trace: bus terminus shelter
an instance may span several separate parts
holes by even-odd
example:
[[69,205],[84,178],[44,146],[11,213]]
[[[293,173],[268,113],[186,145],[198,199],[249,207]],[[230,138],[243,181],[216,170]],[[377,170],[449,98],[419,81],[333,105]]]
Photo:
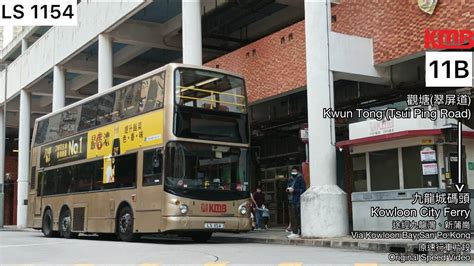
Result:
[[[409,208],[419,209],[421,205],[411,205],[412,195],[416,193],[454,191],[453,184],[458,182],[458,161],[461,160],[463,181],[472,193],[474,186],[474,130],[465,126],[462,133],[463,139],[462,156],[457,155],[457,120],[445,119],[438,119],[434,121],[427,119],[412,119],[370,120],[349,124],[349,140],[338,142],[337,146],[344,149],[349,149],[352,161],[352,173],[347,173],[352,180],[353,188],[351,195],[353,227],[354,231],[392,231],[392,221],[407,219],[412,220],[423,219],[427,221],[426,217],[395,218],[391,217],[371,217],[371,207],[377,207],[391,209],[396,208],[400,209]],[[436,223],[443,223],[446,219],[441,215]],[[441,209],[446,206],[431,205],[437,209]],[[470,216],[471,222],[474,218],[471,212]],[[471,210],[473,208],[471,192]]]
[[[172,62],[207,66],[238,73],[245,77],[249,102],[249,118],[251,122],[251,144],[255,160],[252,180],[272,179],[288,173],[287,168],[306,160],[305,147],[298,137],[301,126],[307,123],[309,132],[310,186],[302,200],[302,233],[304,237],[325,237],[346,236],[348,232],[347,199],[346,192],[350,190],[342,172],[346,167],[342,159],[343,154],[336,151],[333,143],[348,139],[347,120],[336,121],[322,118],[322,109],[334,107],[346,109],[379,107],[400,101],[399,88],[410,89],[421,88],[429,94],[435,91],[425,87],[424,75],[420,74],[425,64],[424,29],[450,28],[454,24],[458,29],[472,28],[471,20],[465,18],[465,10],[472,10],[474,1],[439,1],[434,13],[429,15],[419,8],[417,1],[266,0],[226,1],[204,0],[143,0],[97,1],[89,0],[78,3],[80,22],[77,27],[53,27],[39,26],[27,27],[0,51],[0,62],[7,67],[0,75],[0,159],[0,180],[3,184],[3,172],[10,174],[5,179],[6,224],[16,224],[20,228],[26,227],[31,131],[34,119]],[[474,128],[473,119],[466,121],[467,126]]]

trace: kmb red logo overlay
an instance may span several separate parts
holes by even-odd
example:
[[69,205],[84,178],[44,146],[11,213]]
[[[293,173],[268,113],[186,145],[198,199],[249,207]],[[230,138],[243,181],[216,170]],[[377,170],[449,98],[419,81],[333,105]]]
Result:
[[224,213],[227,211],[227,207],[226,204],[216,204],[206,203],[202,203],[201,206],[201,211],[204,212]]
[[474,47],[474,31],[468,30],[463,30],[443,29],[435,30],[425,29],[425,48],[442,49],[469,49]]

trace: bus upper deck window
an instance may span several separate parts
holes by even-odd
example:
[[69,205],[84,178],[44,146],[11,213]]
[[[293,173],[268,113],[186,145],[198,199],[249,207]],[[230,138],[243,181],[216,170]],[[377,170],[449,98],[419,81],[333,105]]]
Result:
[[186,106],[226,112],[242,113],[246,112],[245,89],[243,79],[237,77],[221,73],[209,71],[186,68],[179,68],[176,72],[175,82],[176,90],[176,103]]

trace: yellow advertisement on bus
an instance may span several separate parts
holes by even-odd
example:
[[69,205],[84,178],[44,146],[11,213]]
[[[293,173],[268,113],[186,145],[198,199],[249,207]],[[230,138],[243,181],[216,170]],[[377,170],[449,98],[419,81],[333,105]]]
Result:
[[163,110],[159,110],[128,119],[109,125],[92,130],[88,132],[87,142],[87,159],[99,157],[104,157],[103,183],[113,183],[115,179],[114,157],[125,153],[130,150],[161,144],[163,141]]

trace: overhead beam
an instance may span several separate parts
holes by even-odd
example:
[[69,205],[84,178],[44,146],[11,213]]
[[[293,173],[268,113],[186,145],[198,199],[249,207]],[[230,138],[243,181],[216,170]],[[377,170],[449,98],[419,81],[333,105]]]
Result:
[[67,87],[69,90],[67,91],[76,92],[81,88],[95,81],[98,77],[96,73],[94,74],[90,74],[80,75],[72,79],[71,81],[67,82]]
[[169,35],[178,33],[182,26],[182,14],[180,14],[170,19],[163,24],[161,33],[165,38]]
[[129,64],[118,67],[115,68],[114,71],[117,72],[117,76],[121,76],[125,77],[122,79],[131,79],[158,68],[162,66],[164,64],[162,63],[148,63],[140,64],[140,60],[135,64]]
[[[181,38],[171,38],[173,34],[176,36],[182,28],[182,15],[178,15],[162,24],[158,23],[130,20],[124,23],[111,32],[110,35],[113,39],[114,42],[122,43],[137,46],[178,51],[182,51],[182,43]],[[203,47],[203,52],[217,54],[222,54],[222,52],[217,49],[207,48]]]
[[[304,10],[298,7],[291,5],[261,19],[248,25],[245,33],[247,38],[251,40],[259,37],[263,34],[270,33],[278,30],[282,28],[287,26],[290,21],[294,23],[304,18]],[[230,35],[235,38],[240,38],[241,34],[240,29]],[[280,19],[284,16],[284,20]]]
[[181,48],[177,47],[170,46],[165,43],[164,38],[162,33],[164,28],[163,24],[146,22],[140,21],[129,20],[118,27],[109,34],[113,38],[114,42],[122,43],[132,45],[143,46],[153,48],[172,50],[181,50]]
[[52,97],[43,97],[39,99],[40,100],[35,101],[35,106],[39,106],[41,108],[45,108],[51,105],[52,105]]
[[283,4],[289,6],[301,8],[304,8],[304,0],[276,0],[276,3]]
[[[69,90],[76,91],[84,86],[89,84],[94,81],[98,79],[97,71],[98,69],[97,64],[97,60],[89,55],[85,54],[80,54],[73,60],[65,64],[65,66],[69,72],[81,74],[70,81],[68,85]],[[128,45],[120,50],[114,54],[114,58],[113,60],[115,68],[119,67],[125,64],[136,57],[147,51],[152,49],[148,47],[132,45]],[[126,72],[118,70],[114,70],[114,77],[128,79],[135,77],[135,76],[127,74]]]
[[[274,2],[278,3],[283,4],[290,6],[302,8],[304,8],[304,0],[277,0]],[[340,4],[341,1],[339,0],[330,0],[330,3],[333,4]]]
[[[32,95],[50,97],[52,96],[52,82],[44,78],[42,79],[32,86],[28,88]],[[77,99],[82,99],[86,97],[88,97],[80,94],[76,91],[72,91],[66,90],[66,98]]]
[[[76,92],[72,93],[70,93],[66,94],[66,98],[73,99],[83,99],[87,97],[87,95],[81,95]],[[52,97],[52,93],[50,92],[32,92],[32,95],[37,96],[48,97]]]
[[[73,59],[69,61],[63,65],[68,72],[80,74],[93,75],[97,75],[98,71],[97,58],[95,57],[91,57],[85,54],[80,54]],[[113,76],[117,78],[128,79],[135,77],[129,75],[129,74],[114,70]]]
[[146,52],[152,48],[150,47],[143,46],[139,45],[128,45],[120,50],[114,54],[113,63],[113,67],[118,67],[128,62],[138,56]]
[[97,74],[98,66],[98,60],[96,55],[91,55],[84,53],[79,53],[74,59],[70,60],[62,66],[68,71],[68,72],[80,74]]
[[[39,114],[43,115],[51,113],[51,108],[47,107],[36,107],[31,110],[31,114]],[[13,109],[7,109],[7,112],[15,113],[19,113],[20,109],[15,108]]]

